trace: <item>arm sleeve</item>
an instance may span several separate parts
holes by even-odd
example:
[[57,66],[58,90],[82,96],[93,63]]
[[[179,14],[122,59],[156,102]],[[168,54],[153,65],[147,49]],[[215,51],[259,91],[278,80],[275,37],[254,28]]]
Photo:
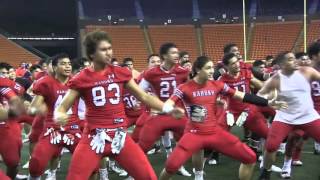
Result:
[[43,95],[43,94],[46,90],[47,89],[46,85],[47,84],[42,82],[44,81],[38,80],[40,81],[36,81],[33,85],[33,93],[37,95]]
[[11,88],[7,87],[0,87],[0,95],[7,99],[11,99],[13,97],[17,96],[16,94]]
[[179,87],[175,89],[173,94],[172,94],[170,98],[172,101],[177,102],[178,100],[182,100],[184,95],[183,94],[182,86],[179,86]]

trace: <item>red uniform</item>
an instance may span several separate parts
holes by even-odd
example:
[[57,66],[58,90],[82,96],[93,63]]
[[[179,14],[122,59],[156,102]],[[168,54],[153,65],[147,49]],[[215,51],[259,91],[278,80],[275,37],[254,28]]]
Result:
[[[246,122],[244,123],[244,127],[250,130],[258,135],[263,138],[266,138],[268,133],[268,129],[265,118],[262,114],[257,106],[239,101],[234,99],[230,99],[228,108],[230,112],[234,114],[236,120],[243,111],[247,111],[248,115]],[[238,77],[233,77],[229,74],[225,74],[219,79],[229,85],[230,87],[238,90],[245,93],[250,93],[250,83],[252,76],[252,74],[250,70],[241,69],[240,73]]]
[[[61,102],[64,96],[68,89],[68,87],[53,77],[48,75],[41,78],[34,84],[33,89],[34,93],[43,97],[45,102],[48,109],[47,115],[44,122],[44,128],[42,132],[45,133],[47,129],[52,128],[59,132],[62,136],[66,135],[75,137],[77,132],[80,136],[81,132],[80,121],[77,115],[78,111],[78,103],[74,104],[68,111],[69,116],[69,120],[67,124],[63,128],[66,130],[60,131],[60,126],[53,121],[53,114],[54,110]],[[43,173],[49,161],[54,157],[58,157],[60,154],[63,147],[68,148],[72,152],[73,152],[80,138],[75,138],[74,141],[75,141],[73,145],[67,145],[62,141],[58,144],[50,144],[50,135],[44,136],[46,135],[42,134],[39,139],[39,141],[36,145],[34,149],[31,157],[29,171],[30,169],[30,175],[33,177],[41,176]]]
[[[100,159],[105,156],[111,156],[135,179],[147,180],[152,179],[157,179],[155,174],[147,158],[138,146],[127,134],[124,146],[119,155],[112,154],[111,149],[111,144],[107,142],[104,148],[104,152],[99,154],[92,150],[90,144],[92,138],[96,133],[97,128],[103,128],[112,132],[106,132],[112,139],[114,136],[114,131],[110,130],[117,128],[121,128],[126,129],[126,123],[125,106],[123,102],[124,85],[130,80],[132,79],[132,73],[126,68],[115,66],[107,66],[104,70],[97,72],[89,68],[84,69],[69,81],[69,87],[79,92],[86,105],[86,114],[87,126],[84,134],[79,144],[76,149],[71,161],[68,174],[67,179],[72,180],[77,180],[88,179],[91,174],[99,165]],[[89,133],[91,137],[87,137]]]
[[[173,93],[177,86],[187,81],[189,73],[189,70],[186,69],[177,64],[169,71],[165,70],[161,66],[157,66],[146,71],[144,75],[143,79],[141,83],[146,82],[152,89],[155,95],[157,95],[162,101],[166,101]],[[169,130],[173,131],[178,139],[182,136],[187,118],[185,117],[178,121],[170,115],[157,115],[149,118],[143,127],[140,133],[139,142],[140,147],[146,152],[151,149],[152,145],[156,142],[165,131]]]
[[220,127],[217,116],[216,118],[216,99],[219,94],[223,94],[231,97],[234,95],[235,91],[222,82],[218,81],[209,81],[205,84],[201,85],[192,80],[178,87],[178,88],[171,98],[174,102],[183,101],[188,112],[189,120],[186,126],[185,133],[178,143],[176,147],[170,155],[166,163],[166,168],[167,172],[172,173],[176,172],[184,163],[188,159],[195,153],[202,149],[209,149],[217,151],[240,161],[243,163],[248,164],[255,163],[256,159],[255,153],[235,136],[224,130]]
[[127,116],[127,121],[128,119],[127,126],[127,127],[131,127],[132,125],[136,124],[137,119],[138,119],[142,112],[142,110],[140,106],[140,102],[138,102],[138,101],[128,90],[124,90],[124,95],[123,99],[125,104],[125,113]]
[[[0,122],[0,136],[2,140],[1,139],[0,148],[0,152],[7,167],[8,168],[14,168],[18,166],[20,159],[20,152],[22,147],[21,128],[20,123],[19,125],[18,117],[14,117],[16,118],[11,118],[6,121],[2,122]],[[8,106],[8,101],[12,98],[18,95],[23,94],[24,90],[21,86],[13,81],[9,80],[8,78],[0,77],[0,93],[1,105],[4,106]]]

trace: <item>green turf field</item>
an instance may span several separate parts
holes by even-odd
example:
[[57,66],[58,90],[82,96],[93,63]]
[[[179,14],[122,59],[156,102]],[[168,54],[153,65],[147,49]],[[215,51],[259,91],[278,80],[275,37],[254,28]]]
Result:
[[[302,160],[304,164],[302,167],[293,167],[292,178],[294,180],[320,180],[320,155],[313,155],[313,140],[309,140],[305,145],[303,151]],[[237,176],[239,164],[240,163],[224,156],[220,156],[220,165],[211,166],[207,165],[205,167],[205,180],[237,180]],[[160,154],[152,155],[149,158],[157,174],[158,174],[164,166],[165,158],[165,152]],[[62,159],[62,165],[61,169],[57,173],[57,180],[61,180],[65,179],[70,158],[70,154],[65,154]],[[22,156],[22,162],[25,163],[28,157],[27,143],[25,144],[23,149]],[[113,173],[111,173],[109,177],[112,180],[120,180],[126,178],[120,177]],[[175,180],[184,180],[193,179],[193,177],[189,178],[177,175],[172,178]],[[283,155],[279,155],[277,159],[277,165],[282,166],[283,159]],[[190,160],[185,167],[190,173],[192,169]],[[257,179],[259,172],[259,170],[256,166],[253,179]],[[272,179],[274,180],[281,179],[278,174],[274,173]],[[233,132],[240,135],[241,130],[237,128],[233,128]],[[23,170],[20,172],[27,173],[27,170]],[[0,168],[4,169],[3,163]]]

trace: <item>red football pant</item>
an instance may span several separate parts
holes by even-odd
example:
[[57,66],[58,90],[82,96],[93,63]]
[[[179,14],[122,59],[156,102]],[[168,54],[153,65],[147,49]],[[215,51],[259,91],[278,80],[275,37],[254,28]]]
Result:
[[144,111],[139,117],[136,122],[136,125],[131,135],[132,139],[137,143],[139,142],[139,139],[140,133],[145,123],[151,116],[150,117],[150,112],[146,112]]
[[139,117],[140,116],[127,116],[127,128],[128,128],[136,124],[137,120]]
[[269,152],[276,152],[281,142],[286,138],[289,133],[297,129],[299,129],[303,130],[306,134],[315,139],[315,141],[320,142],[320,121],[319,119],[309,123],[298,125],[293,125],[277,121],[273,121],[266,142],[266,150]]
[[6,176],[1,170],[0,173],[0,179],[3,180],[12,180],[7,176]]
[[103,154],[96,154],[96,152],[91,149],[90,143],[91,139],[89,139],[87,134],[84,134],[73,155],[71,161],[67,177],[67,180],[87,180],[97,167],[99,167],[99,163],[102,158],[106,156],[110,156],[119,163],[119,165],[127,171],[129,175],[138,180],[156,180],[157,178],[155,173],[147,158],[143,152],[136,143],[132,140],[130,136],[126,136],[125,144],[119,155],[113,155],[111,152],[111,144],[106,144]]
[[169,115],[158,115],[150,117],[143,127],[140,133],[139,140],[139,145],[142,149],[145,152],[149,151],[157,140],[158,140],[165,131],[170,130],[174,133],[176,140],[179,140],[180,138],[183,134],[186,123],[189,120],[185,116],[180,119],[176,119]]
[[31,159],[30,160],[29,171],[31,176],[34,177],[40,176],[44,173],[45,169],[46,168],[49,161],[54,158],[59,156],[63,147],[65,147],[70,150],[70,153],[74,151],[78,143],[79,139],[77,137],[75,140],[74,144],[70,146],[60,143],[62,144],[57,144],[55,145],[50,143],[50,135],[48,136],[44,136],[42,135],[35,147],[32,153]]
[[241,162],[245,164],[251,164],[256,162],[256,155],[247,145],[243,143],[235,136],[228,132],[224,130],[219,128],[216,133],[207,135],[197,134],[192,133],[188,132],[183,135],[178,144],[174,149],[167,160],[165,168],[167,172],[172,174],[176,172],[192,155],[202,149],[208,149],[216,151],[226,155]]
[[[244,128],[245,128],[255,133],[262,138],[267,138],[268,132],[269,131],[265,117],[263,115],[256,106],[249,106],[248,116],[247,119],[244,124]],[[239,116],[242,112],[233,112],[235,120],[236,121]]]
[[0,135],[1,139],[0,148],[0,153],[6,166],[10,168],[14,168],[18,166],[19,164],[21,152],[22,144],[21,132],[21,128],[20,124],[16,121],[12,119],[13,120],[7,120],[4,125],[0,125]]
[[40,136],[44,128],[44,121],[45,117],[41,116],[35,116],[32,125],[31,134],[30,132],[29,139],[30,143],[34,143],[38,142]]

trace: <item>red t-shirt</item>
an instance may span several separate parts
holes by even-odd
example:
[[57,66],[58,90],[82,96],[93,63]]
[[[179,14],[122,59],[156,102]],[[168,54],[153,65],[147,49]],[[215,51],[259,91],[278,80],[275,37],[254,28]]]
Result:
[[184,104],[188,113],[189,119],[191,119],[190,111],[193,106],[200,106],[204,110],[205,114],[204,118],[202,122],[194,122],[190,120],[187,124],[185,131],[197,133],[202,134],[207,134],[214,133],[217,127],[219,127],[218,120],[216,116],[216,100],[219,94],[222,94],[228,96],[234,96],[235,90],[231,88],[226,84],[220,81],[209,81],[203,85],[197,84],[193,79],[179,86],[171,97],[171,99],[176,102],[180,99]]
[[[139,104],[140,104],[136,98],[136,97],[131,94],[128,90],[124,89],[124,93],[123,98],[125,105],[125,112],[127,116],[135,117],[139,116],[142,112],[142,110]],[[136,82],[138,81],[136,80],[135,80]]]
[[[33,88],[33,92],[37,95],[43,96],[48,110],[47,116],[45,122],[45,127],[58,127],[58,125],[54,122],[53,118],[53,114],[55,109],[61,102],[64,96],[68,90],[69,89],[67,85],[60,82],[56,79],[53,77],[49,75],[48,75],[41,78],[34,83]],[[78,113],[78,102],[77,102],[68,110],[67,114],[69,114],[69,120],[67,126],[78,122],[79,120],[77,113]]]
[[[222,81],[232,88],[245,93],[250,93],[250,82],[252,77],[252,73],[251,70],[245,69],[241,69],[240,73],[238,77],[233,77],[227,73],[221,76],[220,80]],[[233,99],[230,99],[228,109],[229,109],[233,112],[237,113],[241,113],[244,109],[248,107],[251,104],[241,102],[241,101]]]
[[126,123],[125,106],[123,102],[124,86],[128,81],[132,79],[132,74],[127,68],[116,66],[107,66],[104,70],[97,72],[90,68],[86,68],[81,71],[77,74],[68,82],[68,86],[73,89],[79,92],[81,97],[84,101],[86,105],[86,120],[87,120],[89,129],[98,128],[109,128],[126,127]]
[[165,101],[172,95],[176,87],[185,82],[188,80],[189,70],[186,69],[177,64],[169,71],[164,70],[161,66],[157,66],[146,71],[144,74],[143,78],[151,84],[153,91],[160,99],[160,100]]

